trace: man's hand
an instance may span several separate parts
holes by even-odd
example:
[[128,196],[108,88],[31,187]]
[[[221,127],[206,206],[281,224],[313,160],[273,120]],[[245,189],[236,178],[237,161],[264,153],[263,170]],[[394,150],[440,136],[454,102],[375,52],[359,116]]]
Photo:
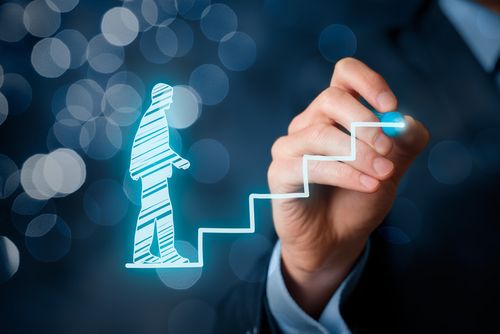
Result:
[[182,159],[174,163],[175,167],[179,169],[186,170],[190,167],[190,163],[187,159],[181,158]]
[[[273,200],[274,224],[282,245],[282,267],[288,289],[299,305],[308,313],[314,317],[318,316],[339,285],[349,272],[353,264],[363,249],[370,234],[383,220],[392,205],[399,180],[417,154],[425,147],[429,136],[422,124],[407,116],[405,133],[393,141],[383,134],[380,128],[357,128],[357,155],[355,160],[343,163],[335,161],[310,161],[308,165],[309,181],[312,185],[310,199]],[[268,172],[268,181],[272,193],[288,193],[300,191],[303,185],[302,160],[304,154],[331,156],[350,154],[350,137],[338,128],[350,129],[351,122],[378,122],[377,117],[359,101],[360,96],[381,113],[396,110],[397,100],[383,78],[358,60],[346,57],[336,64],[330,87],[324,91],[300,114],[290,123],[288,135],[278,139],[272,147],[273,160]]]

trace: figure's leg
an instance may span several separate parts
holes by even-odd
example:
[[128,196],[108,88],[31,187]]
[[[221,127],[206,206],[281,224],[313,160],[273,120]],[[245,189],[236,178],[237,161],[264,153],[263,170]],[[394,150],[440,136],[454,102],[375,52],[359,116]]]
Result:
[[171,210],[169,214],[162,217],[157,220],[157,230],[158,240],[160,255],[160,262],[165,263],[188,263],[189,260],[179,255],[175,247],[174,242],[174,228],[173,215]]
[[155,219],[149,214],[147,209],[140,212],[136,228],[134,244],[134,254],[133,258],[135,263],[145,263],[155,259],[157,257],[150,253],[150,248],[153,241],[154,233],[154,227]]
[[161,173],[158,172],[142,178],[142,189],[141,208],[136,227],[134,246],[134,263],[146,263],[157,262],[158,257],[150,253],[150,249],[153,241],[155,224],[156,224],[157,216],[169,209],[170,204],[158,193],[158,189],[166,186],[166,181]]

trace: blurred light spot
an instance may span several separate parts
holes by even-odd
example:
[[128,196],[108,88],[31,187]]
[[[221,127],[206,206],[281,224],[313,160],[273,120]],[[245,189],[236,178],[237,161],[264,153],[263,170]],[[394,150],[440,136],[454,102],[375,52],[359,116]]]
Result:
[[74,149],[80,148],[80,141],[81,123],[75,119],[69,118],[61,118],[53,125],[52,130],[55,137],[63,146]]
[[101,29],[104,36],[111,44],[118,46],[125,46],[133,42],[137,36],[139,31],[139,23],[136,16],[127,8],[119,7],[114,7],[104,14],[101,24]]
[[8,238],[4,236],[0,236],[0,283],[3,283],[9,280],[18,270],[20,262],[20,254],[18,249],[16,245]]
[[324,58],[331,62],[335,63],[342,58],[354,55],[357,48],[357,40],[355,35],[350,28],[344,25],[334,24],[325,28],[321,33],[319,39],[319,49]]
[[442,141],[433,147],[429,155],[428,162],[428,167],[431,173],[436,180],[441,183],[451,185],[458,184],[464,181],[470,174],[472,166],[472,160],[469,151],[460,143],[453,141]]
[[193,144],[190,148],[187,155],[188,159],[191,163],[191,166],[189,170],[191,174],[198,182],[211,184],[219,181],[229,172],[230,160],[229,154],[224,146],[218,141],[211,139],[202,139]]
[[18,168],[16,164],[6,155],[0,154],[0,199],[4,199],[12,195],[19,185],[20,177]]
[[27,32],[23,22],[24,9],[20,5],[13,3],[7,3],[0,6],[0,22],[2,22],[2,27],[0,30],[0,40],[8,42],[16,42],[21,40],[25,36]]
[[211,0],[176,0],[175,3],[180,14],[185,18],[191,20],[198,20],[202,17],[203,12],[210,4]]
[[216,320],[216,313],[214,308],[207,303],[201,300],[192,299],[190,300],[184,300],[174,307],[170,313],[168,321],[168,329],[170,333],[186,333],[209,334],[213,332],[213,328]]
[[0,92],[0,125],[4,123],[8,116],[9,110],[8,102],[5,96]]
[[84,162],[76,152],[68,149],[58,149],[47,155],[38,154],[31,157],[24,162],[21,172],[21,183],[26,193],[36,199],[42,200],[54,197],[60,197],[65,196],[79,189],[86,177],[86,171]]
[[202,13],[200,23],[201,29],[204,35],[209,39],[213,41],[219,41],[228,34],[236,31],[238,20],[234,11],[228,6],[224,4],[219,3],[208,6]]
[[87,52],[87,58],[90,65],[97,72],[106,74],[114,72],[123,65],[124,57],[124,52],[122,47],[117,46],[109,44],[106,40],[102,35],[97,35],[89,41]]
[[230,70],[237,71],[242,71],[247,69],[255,62],[256,56],[256,45],[253,39],[247,34],[240,32],[236,32],[233,34],[228,35],[222,39],[219,45],[218,52],[219,57],[224,66]]
[[108,107],[106,108],[105,115],[115,123],[121,126],[127,126],[133,124],[141,114],[141,107],[143,102],[141,97],[133,87],[125,84],[116,84],[106,89],[105,96]]
[[29,83],[25,78],[18,74],[14,73],[8,73],[4,75],[4,82],[1,88],[2,92],[7,99],[9,107],[10,114],[15,115],[19,114],[27,110],[31,103],[32,97],[32,89]]
[[12,205],[11,212],[11,221],[18,232],[24,235],[26,231],[28,225],[31,221],[35,215],[44,214],[57,214],[57,208],[54,201],[52,199],[48,200],[41,200],[35,199],[28,195],[27,193],[23,192],[16,197]]
[[[422,222],[422,216],[418,207],[410,200],[406,198],[398,196],[395,201],[381,228],[383,237],[387,237],[386,241],[393,243],[394,239],[398,243],[406,243],[416,239],[420,233]],[[392,229],[385,229],[385,227],[392,227]],[[400,236],[404,235],[404,237]]]
[[216,65],[210,64],[204,64],[196,68],[190,75],[189,84],[200,96],[203,104],[208,105],[215,105],[219,103],[227,96],[229,89],[229,80],[225,72],[221,68]]
[[49,7],[45,0],[36,0],[29,3],[26,7],[24,13],[23,21],[26,28],[31,34],[37,37],[47,37],[55,33],[60,26],[61,20],[60,13],[56,12]]
[[129,71],[121,71],[114,74],[109,78],[107,82],[106,89],[117,84],[124,84],[132,87],[140,96],[143,101],[145,97],[145,89],[144,84],[141,78],[134,73]]
[[[51,165],[47,164],[44,167],[44,175],[47,182],[52,189],[56,191],[58,197],[65,196],[73,193],[79,189],[83,184],[86,178],[86,167],[82,158],[74,151],[70,149],[62,148],[63,149],[58,149],[52,152],[47,156],[51,158],[46,161],[51,161]],[[54,171],[58,169],[62,172],[58,176],[54,175]]]
[[169,24],[169,27],[177,37],[177,51],[174,57],[183,57],[192,49],[194,41],[194,37],[193,32],[190,26],[184,21],[180,19],[173,20],[173,22]]
[[[190,268],[188,269],[156,269],[157,274],[160,279],[166,286],[170,288],[179,290],[183,290],[187,289],[191,287],[198,281],[201,276],[202,268]],[[196,260],[197,256],[197,250],[188,242],[179,240],[175,242],[175,246],[180,255],[188,258],[192,261]]]
[[177,54],[178,46],[178,42],[177,37],[173,31],[167,26],[159,26],[156,31],[156,42],[160,51],[169,57],[173,57]]
[[[42,193],[38,188],[40,185],[42,177],[42,172],[40,168],[37,168],[37,165],[40,160],[44,158],[44,154],[35,154],[26,160],[23,165],[21,171],[21,176],[20,178],[22,187],[27,194],[33,198],[41,200],[51,198],[54,194],[49,193]],[[37,180],[38,184],[35,183]]]
[[54,262],[59,260],[65,256],[69,251],[71,246],[71,231],[67,224],[62,219],[56,215],[50,214],[42,214],[32,220],[26,230],[26,239],[25,237],[26,246],[30,254],[36,259],[43,262]]
[[56,38],[46,38],[39,41],[33,48],[31,56],[31,62],[37,73],[44,77],[51,78],[55,78],[61,76],[70,67],[71,57],[68,47],[60,40]]
[[245,237],[241,237],[234,242],[229,253],[229,263],[232,270],[237,277],[241,280],[251,282],[259,282],[264,280],[266,276],[258,269],[257,262],[262,256],[271,253],[273,245],[271,243],[267,238],[259,234]]
[[4,70],[1,64],[0,65],[0,89],[3,84],[4,78],[3,79],[4,74]]
[[160,49],[158,45],[156,36],[157,28],[153,28],[143,33],[140,40],[140,49],[145,59],[152,63],[157,64],[164,64],[170,61],[173,57],[168,56]]
[[149,23],[149,25],[156,25],[159,17],[158,8],[154,0],[143,0],[141,4],[141,14],[145,21]]
[[103,179],[95,182],[89,186],[85,193],[83,202],[85,212],[89,219],[93,222],[100,225],[114,225],[120,222],[126,215],[128,208],[128,201],[120,184],[113,180],[107,179]]
[[[47,203],[47,200],[38,200],[31,197],[27,193],[23,192],[18,195],[15,199],[12,206],[12,211],[20,215],[34,215],[44,208]],[[23,234],[26,231],[22,231]]]
[[[173,17],[177,16],[178,13],[177,8],[177,3],[180,1],[184,1],[182,0],[168,0],[164,1],[156,1],[156,2],[159,7],[159,11],[167,14]],[[189,1],[193,1],[191,0],[186,0]]]
[[67,29],[59,32],[56,36],[56,38],[60,39],[68,48],[70,52],[70,58],[71,60],[70,64],[70,68],[73,69],[77,68],[84,64],[86,60],[86,52],[88,45],[88,41],[80,32],[76,30]]
[[483,171],[491,173],[498,173],[500,170],[500,129],[496,128],[491,128],[484,130],[477,135],[474,141],[474,148],[473,152],[475,160],[477,164]]
[[57,12],[64,13],[68,12],[72,10],[78,5],[79,1],[80,0],[46,0],[46,1],[48,5],[52,10]]
[[104,91],[98,83],[89,79],[81,79],[71,85],[68,89],[66,95],[66,107],[70,114],[76,119],[80,121],[87,121],[101,114],[102,108],[102,103],[104,95]]
[[199,117],[201,112],[199,99],[190,87],[184,86],[173,86],[173,102],[170,108],[167,112],[167,118],[170,126],[179,129],[183,129],[192,125]]
[[120,127],[115,123],[102,116],[88,121],[81,127],[80,138],[80,146],[89,157],[98,160],[105,160],[114,156],[122,146],[122,135]]

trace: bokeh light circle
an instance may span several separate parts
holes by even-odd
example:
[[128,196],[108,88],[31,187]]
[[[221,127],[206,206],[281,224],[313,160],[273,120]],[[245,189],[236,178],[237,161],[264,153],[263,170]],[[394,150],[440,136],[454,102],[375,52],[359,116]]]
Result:
[[248,34],[241,32],[235,32],[224,37],[219,44],[218,51],[219,58],[224,66],[228,69],[234,71],[242,71],[248,69],[255,62],[256,56],[256,46],[255,42]]
[[14,193],[18,187],[20,180],[20,176],[18,168],[16,164],[6,155],[0,154],[0,199],[4,199],[8,197]]
[[25,234],[25,239],[26,247],[31,255],[36,259],[42,262],[54,262],[63,258],[69,251],[71,247],[71,243],[72,239],[71,235],[71,231],[66,222],[56,215],[52,214],[41,214],[32,220],[27,227]]
[[116,181],[109,179],[104,179],[92,183],[86,190],[83,203],[85,212],[88,218],[93,222],[100,225],[115,225],[124,219],[128,209],[129,203],[121,185]]
[[178,48],[178,40],[176,35],[169,26],[159,26],[156,31],[156,42],[160,51],[164,54],[169,57],[173,57],[177,54]]
[[131,87],[138,93],[143,101],[145,97],[145,88],[144,83],[140,77],[134,73],[130,71],[121,71],[117,72],[110,77],[107,82],[106,89],[108,89],[112,86],[119,84],[123,84],[127,85]]
[[263,256],[272,252],[273,245],[271,243],[265,236],[259,234],[255,234],[250,236],[241,237],[234,242],[229,253],[229,263],[232,270],[237,277],[241,280],[251,282],[260,282],[264,280],[266,276],[265,274],[258,270],[257,261]]
[[79,141],[81,147],[88,156],[97,160],[106,160],[114,156],[119,150],[122,144],[122,133],[120,127],[115,123],[104,116],[100,116],[84,123],[81,128]]
[[141,115],[142,99],[138,92],[131,86],[119,83],[108,87],[105,93],[105,97],[107,105],[105,115],[115,123],[121,126],[126,126],[134,124],[137,119]]
[[31,34],[37,37],[47,37],[55,33],[59,27],[61,22],[61,14],[55,11],[50,8],[45,0],[36,0],[29,3],[24,10],[24,14],[23,21],[26,28]]
[[190,26],[184,21],[180,19],[176,19],[171,22],[168,26],[177,37],[177,51],[174,57],[183,57],[192,49],[194,41],[194,35],[192,30]]
[[140,50],[145,59],[152,63],[157,64],[164,64],[170,61],[172,57],[166,55],[160,48],[157,42],[157,32],[158,28],[153,28],[141,34],[140,45]]
[[[170,288],[179,290],[183,290],[187,289],[191,287],[201,278],[202,268],[196,268],[160,269],[160,268],[156,270],[158,276],[164,285]],[[188,258],[192,260],[196,259],[197,255],[197,250],[189,243],[185,241],[179,240],[175,242],[175,247],[179,254],[184,257]]]
[[213,328],[216,320],[216,313],[214,308],[210,305],[202,300],[193,299],[191,300],[184,300],[172,309],[169,316],[168,327],[170,333],[183,334],[197,333],[198,334],[209,334],[213,332]]
[[4,236],[0,236],[0,283],[4,283],[10,279],[18,270],[20,263],[20,254],[18,249],[16,245],[8,238]]
[[228,152],[222,144],[216,140],[212,139],[201,139],[193,144],[190,148],[187,154],[188,159],[191,163],[191,166],[189,170],[191,174],[198,182],[210,184],[218,182],[228,173],[230,165],[230,157]]
[[[65,148],[61,148],[56,150],[55,150],[48,155],[51,164],[45,164],[43,172],[49,186],[56,191],[58,197],[69,195],[77,191],[83,184],[86,178],[86,166],[82,158],[73,150]],[[52,175],[56,170],[60,170],[60,175]]]
[[24,11],[23,7],[15,3],[6,3],[0,6],[0,22],[2,22],[2,27],[0,30],[0,40],[8,42],[16,42],[21,40],[25,36],[27,32],[23,22]]
[[123,65],[124,57],[124,51],[122,47],[110,44],[104,37],[103,35],[97,35],[89,41],[87,49],[87,57],[89,65],[96,71],[100,73],[108,74],[114,72]]
[[190,87],[179,85],[173,87],[173,102],[170,108],[167,112],[167,117],[169,124],[172,128],[183,129],[189,127],[198,119],[201,113],[201,107],[199,98],[195,92]]
[[80,122],[88,121],[100,115],[102,110],[102,103],[104,96],[104,92],[101,86],[95,81],[88,79],[81,79],[69,86],[66,95],[66,99],[65,99],[67,111],[77,120],[82,121]]
[[68,48],[70,52],[70,58],[71,60],[70,64],[70,68],[73,69],[77,68],[84,64],[87,59],[86,51],[88,46],[88,42],[81,32],[74,30],[70,29],[66,29],[59,32],[55,37],[62,41]]
[[78,5],[79,1],[80,0],[44,0],[48,3],[47,4],[52,10],[57,12],[64,13],[68,12],[72,10]]
[[203,64],[193,70],[190,76],[189,85],[200,95],[202,103],[205,105],[215,105],[221,102],[227,95],[229,91],[229,80],[226,74],[219,66],[212,64]]
[[4,123],[8,116],[9,110],[9,105],[7,100],[5,96],[0,92],[0,125]]
[[114,7],[104,14],[101,24],[101,30],[103,35],[109,43],[118,46],[125,46],[133,42],[137,36],[139,31],[139,23],[137,17],[129,9],[122,7]]
[[238,18],[234,11],[228,6],[222,3],[219,3],[208,6],[203,12],[200,21],[201,30],[208,39],[214,41],[220,41],[225,36],[236,31],[238,23]]
[[29,224],[34,217],[34,216],[42,214],[57,214],[57,208],[54,201],[52,199],[48,200],[40,200],[32,198],[31,196],[24,192],[21,192],[14,200],[11,209],[11,221],[14,226],[18,232],[24,235]]
[[0,90],[7,99],[9,107],[9,114],[14,115],[20,114],[27,110],[31,103],[32,99],[32,89],[28,81],[22,76],[16,73],[8,73],[3,76],[4,80],[3,84]]
[[331,62],[335,63],[342,58],[354,55],[357,48],[357,40],[355,35],[349,27],[339,24],[334,24],[325,28],[321,33],[319,39],[319,49],[324,58]]
[[179,14],[183,17],[189,20],[199,20],[203,14],[204,10],[211,4],[211,0],[175,0],[175,6]]
[[449,185],[455,185],[464,181],[470,174],[472,167],[472,158],[467,148],[460,143],[455,141],[446,140],[435,145],[430,152],[428,160],[428,167],[432,175],[438,182]]
[[51,78],[55,78],[61,76],[65,71],[69,69],[71,61],[71,55],[67,46],[60,40],[56,38],[46,38],[39,41],[33,48],[31,56],[31,62],[37,73],[44,77]]

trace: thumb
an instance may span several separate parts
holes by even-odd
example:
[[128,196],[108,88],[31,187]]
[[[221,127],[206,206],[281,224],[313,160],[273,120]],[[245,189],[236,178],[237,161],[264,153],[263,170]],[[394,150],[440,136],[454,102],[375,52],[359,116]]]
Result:
[[401,178],[411,163],[425,147],[427,145],[430,136],[428,130],[424,127],[422,123],[409,116],[405,116],[406,127],[404,132],[393,140],[395,144],[392,150],[389,154],[388,157],[394,164],[396,168],[395,176],[397,179]]

